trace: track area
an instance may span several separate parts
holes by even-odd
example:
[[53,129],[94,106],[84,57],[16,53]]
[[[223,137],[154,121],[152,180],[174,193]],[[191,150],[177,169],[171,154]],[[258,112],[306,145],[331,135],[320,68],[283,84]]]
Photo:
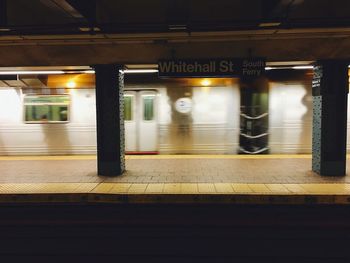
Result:
[[[347,182],[347,177],[335,178],[321,177],[309,171],[310,156],[269,156],[241,156],[127,156],[127,173],[120,177],[110,178],[96,176],[95,156],[1,157],[0,212],[0,258],[2,262],[102,262],[106,260],[116,262],[250,262],[312,262],[332,263],[349,262],[348,247],[350,240],[350,186]],[[173,182],[177,175],[189,176],[198,171],[204,173],[208,166],[213,177],[205,177],[207,181]],[[127,182],[118,181],[132,176],[139,171],[146,181]],[[147,181],[153,173],[159,175],[175,173],[161,182]],[[225,174],[230,175],[226,182],[214,181]],[[298,174],[303,175],[290,182],[292,176]],[[270,181],[272,173],[279,181]],[[255,178],[260,178],[258,183],[250,182]],[[256,171],[250,178],[250,170]]]
[[3,262],[80,262],[102,262],[106,260],[113,262],[248,262],[283,262],[332,263],[349,262],[350,223],[350,213],[348,207],[340,206],[265,206],[212,205],[67,205],[50,204],[50,205],[0,206],[0,257]]

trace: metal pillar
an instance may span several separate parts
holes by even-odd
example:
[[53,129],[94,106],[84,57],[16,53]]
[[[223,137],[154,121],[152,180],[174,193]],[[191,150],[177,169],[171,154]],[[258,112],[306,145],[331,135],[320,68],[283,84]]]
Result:
[[96,107],[97,129],[97,159],[98,175],[113,176],[121,175],[125,169],[124,138],[123,97],[124,76],[120,71],[122,65],[107,64],[103,65],[94,65],[96,82]]
[[314,68],[314,75],[312,83],[313,107],[313,128],[312,151],[312,170],[322,175],[337,176],[345,175],[346,171],[346,144],[347,122],[347,109],[348,79],[348,62],[337,60],[323,60],[317,62]]

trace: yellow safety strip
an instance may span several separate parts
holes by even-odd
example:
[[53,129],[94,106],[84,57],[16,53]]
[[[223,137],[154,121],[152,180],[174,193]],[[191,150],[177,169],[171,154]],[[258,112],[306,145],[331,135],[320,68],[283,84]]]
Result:
[[84,202],[88,201],[95,202],[114,202],[118,203],[123,202],[146,203],[168,202],[173,203],[184,202],[198,203],[219,202],[221,203],[278,204],[282,203],[287,204],[324,203],[331,204],[350,204],[350,184],[335,183],[313,184],[254,184],[232,183],[4,183],[0,185],[0,203],[9,202]]

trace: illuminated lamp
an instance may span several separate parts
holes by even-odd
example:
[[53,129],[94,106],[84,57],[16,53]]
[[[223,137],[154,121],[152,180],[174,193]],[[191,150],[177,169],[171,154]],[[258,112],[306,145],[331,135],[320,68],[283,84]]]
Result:
[[201,85],[204,86],[210,86],[211,82],[209,79],[204,79],[201,81]]
[[76,85],[75,81],[71,80],[69,82],[68,81],[66,85],[67,87],[68,88],[75,88],[76,86]]

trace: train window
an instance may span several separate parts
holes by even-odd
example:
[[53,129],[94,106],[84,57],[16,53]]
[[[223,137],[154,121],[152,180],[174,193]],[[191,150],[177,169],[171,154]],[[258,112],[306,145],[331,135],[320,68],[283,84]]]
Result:
[[154,95],[143,95],[143,107],[144,105],[143,118],[144,120],[149,121],[153,120],[154,116]]
[[70,103],[69,95],[28,95],[24,97],[24,109],[25,123],[64,123],[68,122],[69,112],[69,101]]
[[133,118],[132,114],[133,104],[133,96],[131,95],[124,95],[124,120],[127,121],[131,121]]

